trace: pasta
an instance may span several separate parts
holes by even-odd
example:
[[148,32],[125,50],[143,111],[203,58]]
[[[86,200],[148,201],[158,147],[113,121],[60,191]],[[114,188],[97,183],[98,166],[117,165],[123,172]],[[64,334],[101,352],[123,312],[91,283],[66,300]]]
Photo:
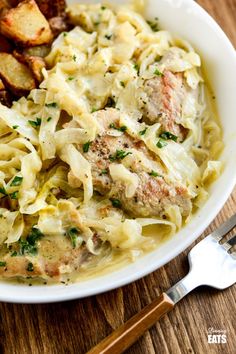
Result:
[[115,263],[121,258],[130,261],[156,247],[163,238],[171,236],[185,224],[196,209],[201,207],[208,195],[207,186],[221,173],[222,165],[218,158],[223,147],[221,130],[210,102],[209,93],[201,71],[201,59],[190,45],[166,31],[158,30],[156,21],[148,21],[138,12],[142,7],[139,1],[137,6],[113,6],[76,4],[67,8],[68,18],[74,27],[71,31],[60,34],[53,44],[50,52],[46,59],[49,70],[43,69],[44,80],[38,89],[34,89],[27,98],[22,97],[9,108],[0,105],[0,272],[4,278],[19,277],[31,277],[62,280],[73,274],[77,277],[82,272]]

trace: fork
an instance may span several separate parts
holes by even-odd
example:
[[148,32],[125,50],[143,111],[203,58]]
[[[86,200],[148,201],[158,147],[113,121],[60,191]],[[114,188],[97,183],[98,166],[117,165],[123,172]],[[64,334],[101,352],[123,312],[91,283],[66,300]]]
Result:
[[158,320],[164,315],[173,309],[174,305],[190,292],[194,289],[202,285],[210,286],[221,290],[231,286],[236,282],[236,252],[229,252],[236,243],[236,234],[226,242],[221,241],[236,225],[236,213],[218,228],[193,247],[188,256],[190,268],[189,273],[181,280],[143,309],[87,353],[88,354],[120,354],[130,347],[136,340]]

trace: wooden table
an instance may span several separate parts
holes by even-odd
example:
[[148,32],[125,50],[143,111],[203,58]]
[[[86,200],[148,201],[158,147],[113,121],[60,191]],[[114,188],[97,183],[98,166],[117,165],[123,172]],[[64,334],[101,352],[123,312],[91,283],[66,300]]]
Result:
[[[81,300],[47,305],[30,305],[0,304],[0,352],[10,354],[16,353],[51,354],[73,353],[82,354],[150,302],[159,294],[168,288],[187,273],[186,256],[189,249],[165,266],[146,277],[132,284],[105,294]],[[178,305],[170,314],[166,316],[139,340],[127,353],[132,354],[164,354],[168,353],[175,354],[195,353],[200,354],[222,353],[227,354],[236,353],[235,337],[236,333],[236,286],[222,292],[207,288],[195,291],[182,301]],[[200,0],[198,1],[220,24],[236,46],[236,0]],[[236,189],[220,214],[204,234],[211,230],[230,215],[236,212]],[[211,326],[215,329],[227,331],[227,344],[207,344],[207,331]]]

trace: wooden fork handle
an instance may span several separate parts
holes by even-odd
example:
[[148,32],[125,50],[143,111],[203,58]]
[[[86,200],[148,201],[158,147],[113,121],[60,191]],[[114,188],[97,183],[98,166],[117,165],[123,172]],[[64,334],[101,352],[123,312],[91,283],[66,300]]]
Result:
[[173,301],[169,298],[167,294],[163,293],[155,300],[144,308],[137,314],[130,319],[125,323],[88,352],[87,354],[119,354],[123,352],[128,348],[147,330],[154,325],[156,321],[160,319],[163,315],[170,311],[174,306]]

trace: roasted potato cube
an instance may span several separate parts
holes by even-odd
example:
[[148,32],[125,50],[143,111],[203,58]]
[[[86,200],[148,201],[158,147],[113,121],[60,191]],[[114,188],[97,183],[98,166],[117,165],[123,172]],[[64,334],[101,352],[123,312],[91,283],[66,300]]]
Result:
[[44,80],[43,79],[42,69],[46,67],[46,64],[43,58],[30,56],[29,59],[28,64],[34,76],[38,83],[40,83]]
[[4,53],[0,53],[0,76],[4,84],[11,92],[17,96],[25,95],[32,89],[36,88],[36,84],[33,75],[30,70],[27,66],[19,62],[12,54]]
[[45,66],[46,68],[46,64],[43,58],[37,56],[33,56],[17,52],[15,49],[13,52],[14,57],[20,62],[27,65],[31,70],[34,76],[38,83],[42,82],[43,79],[42,70]]
[[15,8],[10,9],[0,20],[0,30],[3,35],[10,38],[24,46],[31,46],[43,44],[48,43],[53,39],[53,35],[48,22],[42,14],[34,0],[26,0],[19,3],[19,5]]

